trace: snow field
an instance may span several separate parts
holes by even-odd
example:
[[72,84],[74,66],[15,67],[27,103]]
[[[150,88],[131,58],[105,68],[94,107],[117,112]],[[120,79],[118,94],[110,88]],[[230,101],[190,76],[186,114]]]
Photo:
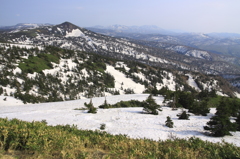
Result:
[[[203,140],[206,140],[212,142],[222,142],[222,140],[240,146],[240,132],[231,133],[234,135],[232,136],[218,137],[213,137],[205,136],[203,128],[209,120],[214,114],[216,110],[212,109],[208,116],[195,116],[191,113],[190,120],[178,120],[177,114],[183,110],[172,111],[170,107],[162,107],[163,111],[159,112],[159,115],[142,114],[142,108],[138,107],[134,108],[122,108],[102,109],[98,109],[97,114],[91,114],[87,113],[87,110],[73,110],[76,108],[84,108],[84,102],[89,103],[90,99],[85,99],[70,101],[49,103],[21,105],[17,105],[15,99],[7,97],[7,101],[3,101],[4,96],[0,96],[0,117],[9,119],[16,118],[26,121],[39,121],[46,120],[49,125],[56,125],[60,124],[62,125],[71,124],[77,125],[78,129],[89,130],[100,130],[100,125],[104,123],[106,127],[105,131],[111,134],[125,134],[132,138],[146,138],[156,140],[165,140],[170,138],[170,136],[182,138],[197,137]],[[108,103],[113,104],[122,100],[126,101],[134,99],[137,100],[142,101],[147,99],[148,94],[132,94],[130,95],[124,95],[110,96],[106,97]],[[97,107],[103,103],[105,99],[103,96],[98,98],[92,98],[93,106]],[[174,123],[174,128],[169,128],[165,126],[166,116],[170,116]],[[162,104],[164,98],[160,96],[155,98],[158,104]]]
[[[142,85],[135,82],[131,79],[126,77],[123,73],[115,69],[113,66],[107,65],[106,73],[107,72],[109,72],[113,77],[114,75],[115,81],[115,89],[120,90],[120,94],[123,94],[123,90],[129,88],[134,90],[134,92],[138,94],[138,93],[142,93],[145,89],[146,88]],[[123,82],[123,86],[122,84]]]

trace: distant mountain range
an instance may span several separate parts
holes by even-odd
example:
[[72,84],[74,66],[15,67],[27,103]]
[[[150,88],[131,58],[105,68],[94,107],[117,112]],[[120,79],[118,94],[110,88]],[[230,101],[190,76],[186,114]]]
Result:
[[207,35],[213,36],[211,37],[224,38],[240,38],[240,34],[234,33],[210,33]]
[[110,36],[119,37],[126,37],[131,39],[140,40],[159,42],[161,42],[180,45],[184,45],[212,52],[219,54],[228,55],[238,57],[240,57],[240,34],[232,33],[211,33],[207,34],[201,33],[178,33],[162,29],[156,26],[142,26],[138,27],[134,26],[129,27],[120,25],[113,25],[115,26],[103,27],[97,26],[93,27],[89,27],[88,29],[96,32]]
[[35,28],[43,26],[51,26],[52,24],[47,23],[43,24],[29,23],[20,23],[18,24],[17,24],[13,26],[0,26],[0,31],[4,31],[19,30],[24,29]]
[[[240,38],[240,34],[234,33],[210,33],[206,34],[202,33],[189,33],[185,31],[175,31],[163,29],[157,26],[153,25],[133,26],[128,26],[116,24],[117,25],[103,26],[98,25],[90,27],[84,27],[87,29],[97,32],[101,32],[107,34],[115,34],[119,33],[118,37],[119,36],[122,34],[127,33],[147,34],[153,34],[172,35],[180,35],[184,34],[193,35],[205,35],[216,38],[227,38],[236,39]],[[22,29],[35,28],[43,26],[51,26],[55,24],[45,23],[41,24],[37,23],[21,23],[11,26],[0,26],[0,31],[7,30],[13,30]]]
[[216,33],[218,32],[210,33],[192,33],[185,31],[176,31],[163,29],[157,26],[153,25],[134,26],[129,26],[121,25],[115,24],[117,25],[103,26],[98,25],[90,27],[86,27],[86,29],[92,30],[92,31],[108,33],[108,32],[113,34],[114,33],[121,35],[120,33],[128,33],[147,34],[154,34],[171,35],[175,35],[188,34],[197,35],[201,35],[205,34],[205,35],[217,38],[240,38],[240,34],[234,33]]
[[[25,26],[32,26],[29,28],[19,29],[4,31],[0,34],[0,41],[4,42],[38,46],[48,46],[50,45],[66,49],[83,51],[88,52],[92,52],[106,56],[120,59],[124,59],[136,61],[150,65],[171,69],[185,70],[197,72],[201,72],[207,74],[240,74],[240,59],[237,57],[221,54],[217,54],[217,51],[210,51],[198,46],[226,46],[222,44],[230,45],[235,42],[238,47],[238,39],[220,39],[211,37],[205,34],[180,34],[175,36],[169,35],[152,34],[126,33],[119,32],[117,33],[127,35],[124,37],[114,37],[101,34],[77,26],[69,22],[65,22],[58,25],[43,25],[39,26],[33,25],[22,25]],[[117,28],[121,30],[129,30],[122,26],[116,26],[112,28]],[[152,30],[161,30],[161,29],[151,26]],[[145,26],[144,29],[149,28]]]
[[116,33],[116,34],[119,33],[119,34],[124,33],[132,33],[149,34],[157,34],[170,35],[174,35],[178,34],[172,31],[166,30],[154,25],[149,25],[137,26],[133,26],[117,25],[113,25],[111,26],[103,27],[105,26],[99,26],[87,27],[87,29],[97,32],[102,32],[111,34]]

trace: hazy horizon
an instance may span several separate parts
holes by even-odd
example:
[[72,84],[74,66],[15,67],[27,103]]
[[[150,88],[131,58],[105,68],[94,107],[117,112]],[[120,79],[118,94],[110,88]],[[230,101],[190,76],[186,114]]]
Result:
[[155,1],[157,0],[117,0],[113,1],[109,0],[71,0],[67,1],[59,0],[58,1],[54,0],[49,1],[45,0],[40,1],[24,0],[5,0],[1,3],[0,10],[0,26],[8,26],[15,25],[19,23],[42,23],[59,24],[67,21],[72,23],[81,27],[90,27],[98,25],[104,26],[115,25],[135,26],[154,25],[166,30],[174,31],[179,30],[186,32],[192,32],[211,33],[215,32],[222,33],[236,33],[240,34],[240,21],[238,17],[240,14],[239,5],[240,7],[240,1],[234,0],[227,1],[223,0],[199,0],[195,1],[185,0],[180,1],[174,0],[169,1],[161,0]]

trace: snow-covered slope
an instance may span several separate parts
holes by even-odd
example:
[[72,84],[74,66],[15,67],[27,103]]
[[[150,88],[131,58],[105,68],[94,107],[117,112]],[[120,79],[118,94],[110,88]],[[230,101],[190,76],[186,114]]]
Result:
[[146,88],[145,89],[144,85],[134,82],[132,79],[126,77],[125,74],[117,70],[112,66],[107,66],[106,72],[109,72],[115,79],[115,89],[119,90],[121,95],[122,93],[123,95],[123,90],[126,89],[130,89],[134,90],[134,92],[138,94],[139,93],[143,93]]
[[[142,93],[145,91],[151,91],[151,89],[156,88],[159,90],[164,87],[175,92],[177,86],[181,90],[185,90],[192,91],[193,89],[200,91],[199,87],[196,83],[198,80],[198,84],[202,85],[202,89],[215,90],[223,94],[233,92],[226,83],[224,86],[218,84],[221,77],[213,76],[206,76],[199,74],[189,72],[175,71],[154,67],[139,63],[134,63],[130,61],[126,61],[107,59],[105,57],[93,54],[88,54],[83,52],[67,50],[51,47],[41,47],[35,48],[31,45],[7,44],[1,44],[0,47],[2,50],[0,69],[2,70],[0,73],[0,95],[13,96],[20,98],[27,103],[80,99],[87,98],[91,96],[99,96],[119,94],[138,93]],[[44,66],[48,68],[35,72],[40,67],[44,67],[36,61],[43,61],[40,63],[49,63]],[[158,60],[153,57],[148,56],[149,60]],[[52,61],[51,59],[56,59]]]
[[[211,109],[211,110],[207,117],[191,115],[189,120],[178,120],[177,114],[183,110],[172,111],[170,107],[162,107],[163,111],[156,115],[142,114],[142,108],[124,108],[102,109],[98,109],[97,114],[90,114],[85,111],[87,110],[73,110],[76,108],[83,108],[85,102],[89,103],[90,99],[83,99],[72,101],[51,103],[35,104],[16,106],[6,106],[11,104],[0,105],[0,117],[9,119],[16,118],[27,121],[39,121],[46,120],[49,125],[67,124],[71,125],[74,124],[80,129],[95,130],[99,130],[101,124],[106,124],[106,128],[105,131],[112,134],[125,134],[132,138],[144,138],[156,140],[165,140],[174,137],[184,138],[195,137],[212,142],[222,142],[222,140],[240,146],[240,132],[232,132],[233,136],[217,137],[213,137],[205,136],[203,128],[209,120],[215,114],[215,109]],[[149,94],[136,94],[134,95],[129,95],[107,96],[107,103],[113,104],[122,100],[126,101],[134,99],[141,101],[146,100]],[[93,98],[92,101],[94,106],[98,106],[104,103],[105,97]],[[174,127],[172,129],[165,126],[166,116],[170,116],[174,123]],[[162,104],[164,98],[160,96],[155,98],[158,104]],[[11,100],[5,101],[11,103]],[[1,99],[0,103],[2,103]]]
[[[7,42],[28,45],[47,46],[49,45],[56,46],[61,48],[89,52],[94,52],[98,54],[109,56],[120,59],[130,59],[149,64],[166,68],[172,68],[188,70],[201,72],[211,74],[220,74],[223,72],[231,74],[235,73],[240,73],[239,69],[227,62],[236,63],[236,60],[232,59],[226,59],[218,57],[214,58],[211,53],[206,51],[181,45],[157,44],[151,41],[143,41],[143,44],[130,39],[120,38],[116,38],[96,33],[86,29],[77,26],[68,22],[66,22],[61,24],[52,26],[44,26],[36,28],[26,29],[14,32],[4,32],[0,34],[0,40]],[[163,39],[173,38],[174,37],[164,36]],[[221,61],[221,66],[218,65]],[[146,46],[145,43],[149,43]]]
[[165,49],[174,51],[181,54],[188,56],[191,56],[197,58],[208,60],[212,60],[213,58],[211,54],[209,52],[205,51],[190,47],[182,45],[167,44],[165,43],[159,43],[158,45],[160,48],[160,46]]
[[6,30],[11,31],[13,33],[19,32],[20,30],[27,29],[32,29],[44,26],[50,26],[53,24],[44,24],[28,23],[19,23],[19,24],[12,26],[2,26],[1,25],[0,30],[4,30],[2,31]]
[[42,50],[45,48],[42,46],[38,46],[23,44],[17,44],[7,43],[9,44],[0,43],[0,48],[5,47],[6,49],[14,47],[24,48],[26,49],[39,48],[37,49]]
[[189,85],[195,89],[195,90],[200,91],[199,87],[198,86],[194,80],[191,75],[187,74],[188,78],[188,81],[187,81]]
[[13,97],[7,96],[0,96],[0,106],[11,106],[24,105],[24,103],[20,100]]
[[[66,49],[78,50],[83,51],[91,52],[95,52],[103,54],[111,54],[111,56],[118,56],[134,58],[145,61],[149,60],[150,61],[160,63],[167,63],[166,59],[153,56],[149,55],[149,51],[145,47],[135,44],[124,39],[117,39],[112,37],[106,36],[92,32],[83,28],[78,27],[68,22],[66,22],[59,25],[53,26],[47,26],[29,30],[25,32],[26,34],[19,35],[15,34],[8,37],[8,42],[17,43],[27,45],[36,45],[40,46],[47,45],[52,45]],[[113,52],[117,55],[112,54]]]

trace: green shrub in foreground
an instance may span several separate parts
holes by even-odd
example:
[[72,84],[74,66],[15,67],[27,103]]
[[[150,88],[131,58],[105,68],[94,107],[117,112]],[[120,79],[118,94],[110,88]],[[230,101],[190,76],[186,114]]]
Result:
[[131,139],[123,135],[111,135],[103,131],[78,130],[76,126],[65,125],[65,126],[60,125],[54,126],[47,126],[45,122],[26,122],[15,119],[9,120],[0,118],[0,156],[10,155],[17,151],[17,158],[93,158],[166,158],[177,159],[182,158],[186,159],[195,158],[240,158],[240,148],[228,143],[213,143],[201,140],[194,137],[187,139],[178,139],[162,141],[155,141],[147,139]]

